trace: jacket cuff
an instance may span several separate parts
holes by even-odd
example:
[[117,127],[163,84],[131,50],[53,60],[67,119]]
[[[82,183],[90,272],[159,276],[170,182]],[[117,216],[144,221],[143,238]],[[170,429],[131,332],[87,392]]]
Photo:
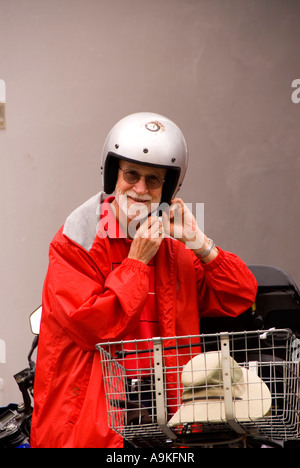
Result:
[[218,255],[214,259],[207,263],[201,263],[202,266],[204,270],[208,271],[212,271],[215,268],[219,266],[223,262],[225,258],[225,254],[223,250],[221,248],[217,247],[218,251]]
[[127,258],[123,260],[122,264],[124,267],[128,267],[133,269],[137,269],[144,272],[145,274],[149,275],[150,273],[150,269],[148,265],[143,262],[139,260],[130,258]]

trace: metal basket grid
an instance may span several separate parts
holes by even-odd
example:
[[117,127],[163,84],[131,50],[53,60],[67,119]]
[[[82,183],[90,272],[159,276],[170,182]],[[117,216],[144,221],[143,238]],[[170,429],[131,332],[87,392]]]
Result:
[[[102,366],[109,424],[111,428],[136,447],[156,447],[184,445],[206,445],[208,441],[231,440],[235,438],[248,436],[281,441],[300,439],[300,403],[299,368],[300,344],[291,331],[283,329],[279,330],[272,329],[267,331],[235,332],[128,341],[101,343],[97,345]],[[184,366],[192,359],[200,355],[205,356],[213,352],[219,352],[221,356],[221,370],[224,380],[222,386],[227,389],[222,400],[227,399],[225,406],[225,414],[216,421],[203,419],[199,421],[195,418],[187,423],[183,421],[175,425],[170,425],[170,417],[176,413],[182,404],[183,387],[182,380]],[[268,413],[258,418],[252,418],[250,411],[244,421],[235,416],[234,412],[228,412],[228,403],[233,409],[232,382],[227,380],[225,365],[227,358],[233,358],[236,363],[259,377],[269,389],[271,401],[271,407]],[[193,408],[197,408],[198,402],[192,401]],[[230,375],[233,370],[229,368]]]

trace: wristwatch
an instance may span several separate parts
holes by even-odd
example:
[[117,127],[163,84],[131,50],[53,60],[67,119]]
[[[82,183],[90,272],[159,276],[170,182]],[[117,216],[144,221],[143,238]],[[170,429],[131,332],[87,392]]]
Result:
[[215,245],[214,241],[212,239],[208,239],[209,243],[208,247],[204,252],[199,255],[201,257],[199,258],[204,258],[208,256],[211,252],[214,249]]

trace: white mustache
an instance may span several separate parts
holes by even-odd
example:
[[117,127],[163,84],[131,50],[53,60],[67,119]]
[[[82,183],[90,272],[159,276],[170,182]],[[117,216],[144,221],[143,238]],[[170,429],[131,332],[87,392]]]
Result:
[[138,195],[134,192],[129,190],[130,191],[125,192],[125,196],[132,198],[136,201],[138,202],[142,202],[151,201],[152,199],[153,198],[149,195]]

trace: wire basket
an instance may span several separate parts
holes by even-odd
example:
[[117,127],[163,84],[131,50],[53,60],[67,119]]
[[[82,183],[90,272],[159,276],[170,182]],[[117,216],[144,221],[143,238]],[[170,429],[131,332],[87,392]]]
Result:
[[266,331],[234,332],[142,340],[101,343],[97,345],[102,365],[109,426],[135,447],[196,446],[222,443],[251,437],[260,440],[283,442],[300,439],[300,408],[299,401],[300,395],[299,376],[300,342],[289,329],[273,329]]

